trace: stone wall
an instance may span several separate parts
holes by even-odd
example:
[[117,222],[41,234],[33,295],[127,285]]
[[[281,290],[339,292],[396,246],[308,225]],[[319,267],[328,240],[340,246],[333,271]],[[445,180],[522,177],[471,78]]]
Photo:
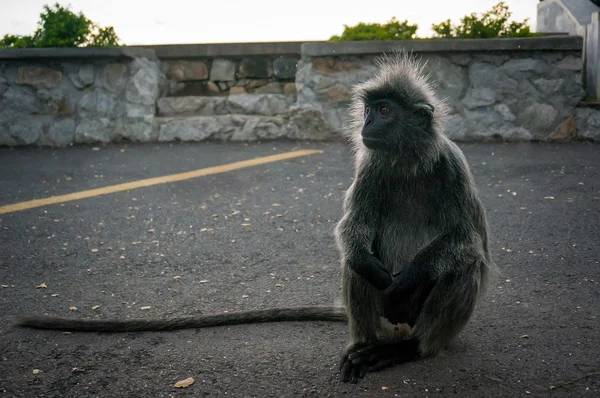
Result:
[[598,140],[599,110],[592,107],[574,109],[583,97],[581,70],[581,37],[563,37],[486,40],[439,40],[396,42],[314,43],[266,43],[128,47],[109,49],[36,49],[0,51],[0,145],[64,145],[72,143],[103,143],[124,140],[146,142],[182,140],[250,140],[283,138],[320,140],[339,139],[346,121],[350,90],[353,84],[373,75],[377,56],[402,49],[412,51],[428,62],[427,68],[439,85],[439,93],[448,99],[453,111],[445,132],[454,140],[478,140],[499,138],[510,140],[543,140],[578,136]]
[[[448,100],[451,111],[445,133],[454,140],[481,140],[498,138],[508,140],[543,140],[576,137],[577,132],[576,107],[585,95],[582,85],[581,37],[552,37],[505,40],[506,39],[446,41],[408,41],[404,47],[427,63],[425,69],[435,80],[439,95]],[[296,81],[298,89],[298,106],[318,110],[331,130],[339,133],[347,121],[349,97],[352,85],[372,75],[376,69],[375,62],[381,52],[393,52],[396,48],[393,43],[381,43],[377,46],[364,43],[316,43],[304,45]]]
[[136,141],[154,141],[157,137],[157,130],[154,124],[155,104],[160,95],[160,88],[164,83],[158,59],[147,58],[147,52],[129,49],[111,54],[102,53],[95,56],[80,58],[77,51],[71,51],[72,57],[60,58],[0,59],[0,145],[38,144],[43,145],[64,145],[72,143],[103,143],[125,139]]
[[168,80],[168,87],[167,96],[217,96],[252,93],[261,94],[295,94],[295,77],[297,64],[300,58],[299,54],[291,55],[258,55],[242,57],[238,56],[218,57],[198,57],[162,60],[162,70]]
[[[286,118],[282,116],[296,100],[294,81],[301,43],[278,43],[152,46],[105,49],[48,49],[0,50],[0,145],[63,145],[71,143],[94,143],[126,140],[146,142],[179,139],[247,139],[293,137]],[[259,132],[262,125],[267,131]],[[242,114],[230,115],[236,111]]]
[[153,51],[162,62],[162,72],[166,75],[168,82],[166,96],[220,96],[249,93],[264,94],[295,94],[295,87],[294,83],[297,63],[300,58],[301,42],[282,42],[278,43],[249,43],[241,44],[235,43],[221,44],[145,46]]

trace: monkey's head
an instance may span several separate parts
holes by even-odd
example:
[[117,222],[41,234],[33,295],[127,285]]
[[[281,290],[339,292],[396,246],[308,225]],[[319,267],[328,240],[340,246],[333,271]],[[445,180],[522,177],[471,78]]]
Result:
[[424,64],[420,64],[411,56],[401,53],[391,57],[384,57],[378,61],[379,71],[374,77],[365,82],[355,86],[351,111],[353,118],[355,144],[362,143],[368,150],[402,152],[426,152],[436,141],[441,130],[441,123],[446,112],[446,105],[436,97],[431,84],[423,73]]

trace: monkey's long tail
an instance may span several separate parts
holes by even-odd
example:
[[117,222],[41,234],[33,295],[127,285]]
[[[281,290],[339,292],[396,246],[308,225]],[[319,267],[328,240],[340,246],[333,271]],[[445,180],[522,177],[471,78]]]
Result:
[[344,307],[322,306],[254,310],[239,312],[184,317],[160,320],[150,319],[103,320],[99,319],[88,320],[46,316],[16,316],[13,320],[13,325],[22,327],[68,331],[99,332],[128,332],[151,331],[165,331],[179,329],[201,328],[230,325],[272,322],[295,321],[326,321],[347,322],[347,315]]

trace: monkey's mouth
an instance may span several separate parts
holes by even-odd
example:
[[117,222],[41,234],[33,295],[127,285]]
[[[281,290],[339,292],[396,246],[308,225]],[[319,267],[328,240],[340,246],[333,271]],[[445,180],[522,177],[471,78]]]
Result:
[[362,139],[363,143],[366,147],[370,149],[374,149],[382,146],[382,142],[380,139],[372,137],[362,136]]

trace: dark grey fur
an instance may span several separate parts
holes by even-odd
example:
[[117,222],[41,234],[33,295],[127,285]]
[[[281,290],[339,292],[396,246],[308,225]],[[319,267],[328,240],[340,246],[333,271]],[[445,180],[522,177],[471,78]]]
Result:
[[[435,96],[432,86],[423,72],[424,65],[405,53],[381,59],[379,72],[371,79],[355,87],[351,109],[352,122],[348,134],[353,144],[355,160],[355,178],[346,195],[343,207],[344,214],[335,231],[336,241],[341,254],[344,299],[348,313],[350,344],[342,354],[340,369],[341,380],[355,382],[367,371],[380,369],[391,364],[437,354],[457,335],[469,320],[477,300],[485,289],[490,276],[496,269],[488,248],[488,229],[484,211],[464,155],[442,132],[447,106]],[[367,112],[366,106],[382,99],[398,107],[401,116],[392,121]],[[398,332],[389,322],[408,322],[413,331]],[[367,147],[365,137],[374,137],[379,144]],[[407,310],[416,311],[416,315],[407,315]],[[422,294],[419,286],[427,286]]]

